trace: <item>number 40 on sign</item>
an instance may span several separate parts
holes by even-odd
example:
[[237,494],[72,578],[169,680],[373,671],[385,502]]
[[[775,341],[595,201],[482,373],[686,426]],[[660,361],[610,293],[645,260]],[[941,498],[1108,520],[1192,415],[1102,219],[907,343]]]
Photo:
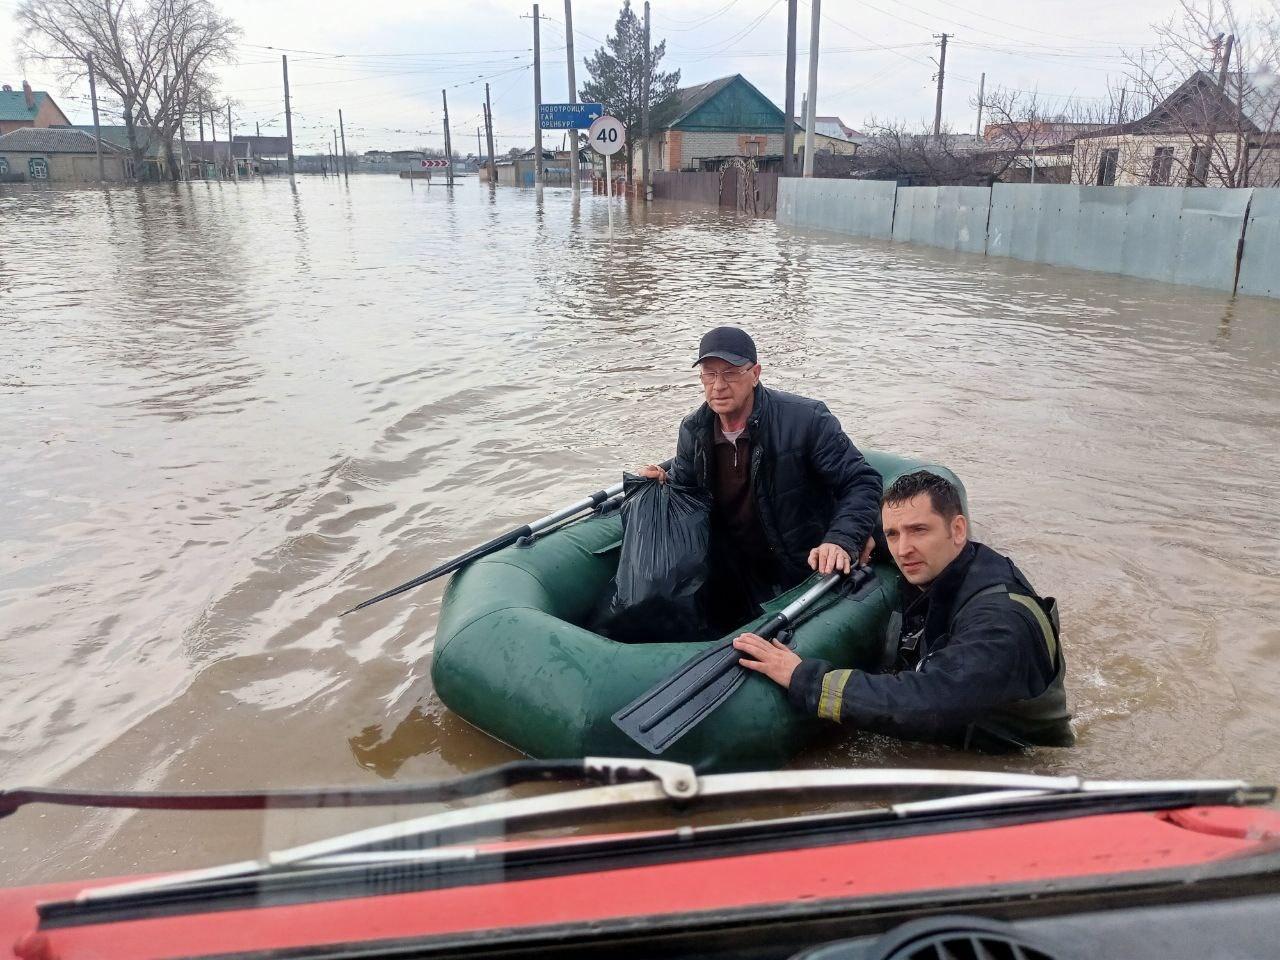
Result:
[[598,118],[591,125],[588,131],[588,137],[591,147],[598,153],[608,157],[622,149],[626,140],[626,129],[624,124],[615,117],[606,115]]

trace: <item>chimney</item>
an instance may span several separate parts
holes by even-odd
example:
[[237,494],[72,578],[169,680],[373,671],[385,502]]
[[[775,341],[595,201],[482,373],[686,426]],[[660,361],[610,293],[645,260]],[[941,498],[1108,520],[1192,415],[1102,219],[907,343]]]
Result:
[[35,98],[31,87],[28,81],[24,80],[23,83],[23,90],[25,97],[27,108],[31,110],[35,110]]

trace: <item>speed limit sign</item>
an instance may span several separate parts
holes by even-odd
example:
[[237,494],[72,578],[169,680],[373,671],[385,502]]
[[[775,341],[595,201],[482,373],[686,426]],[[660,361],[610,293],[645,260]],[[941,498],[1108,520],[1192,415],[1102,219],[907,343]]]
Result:
[[589,128],[588,133],[589,142],[596,152],[605,156],[610,156],[623,148],[626,138],[626,129],[624,124],[615,117],[605,115],[596,119]]

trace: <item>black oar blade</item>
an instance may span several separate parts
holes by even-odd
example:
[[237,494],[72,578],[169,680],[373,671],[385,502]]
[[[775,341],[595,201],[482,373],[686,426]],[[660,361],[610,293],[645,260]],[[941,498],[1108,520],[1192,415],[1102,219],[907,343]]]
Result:
[[615,713],[612,718],[615,725],[650,754],[659,755],[682,737],[735,692],[749,672],[738,664],[742,654],[727,641],[704,652],[667,679]]

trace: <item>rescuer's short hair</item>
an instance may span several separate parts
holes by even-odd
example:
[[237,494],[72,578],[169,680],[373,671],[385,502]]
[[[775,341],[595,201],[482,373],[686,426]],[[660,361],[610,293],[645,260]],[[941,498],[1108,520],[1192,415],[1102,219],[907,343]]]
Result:
[[938,513],[948,522],[964,512],[960,495],[956,486],[945,478],[929,471],[921,470],[899,476],[884,492],[881,505],[895,505],[906,502],[922,494],[927,494],[933,510]]

